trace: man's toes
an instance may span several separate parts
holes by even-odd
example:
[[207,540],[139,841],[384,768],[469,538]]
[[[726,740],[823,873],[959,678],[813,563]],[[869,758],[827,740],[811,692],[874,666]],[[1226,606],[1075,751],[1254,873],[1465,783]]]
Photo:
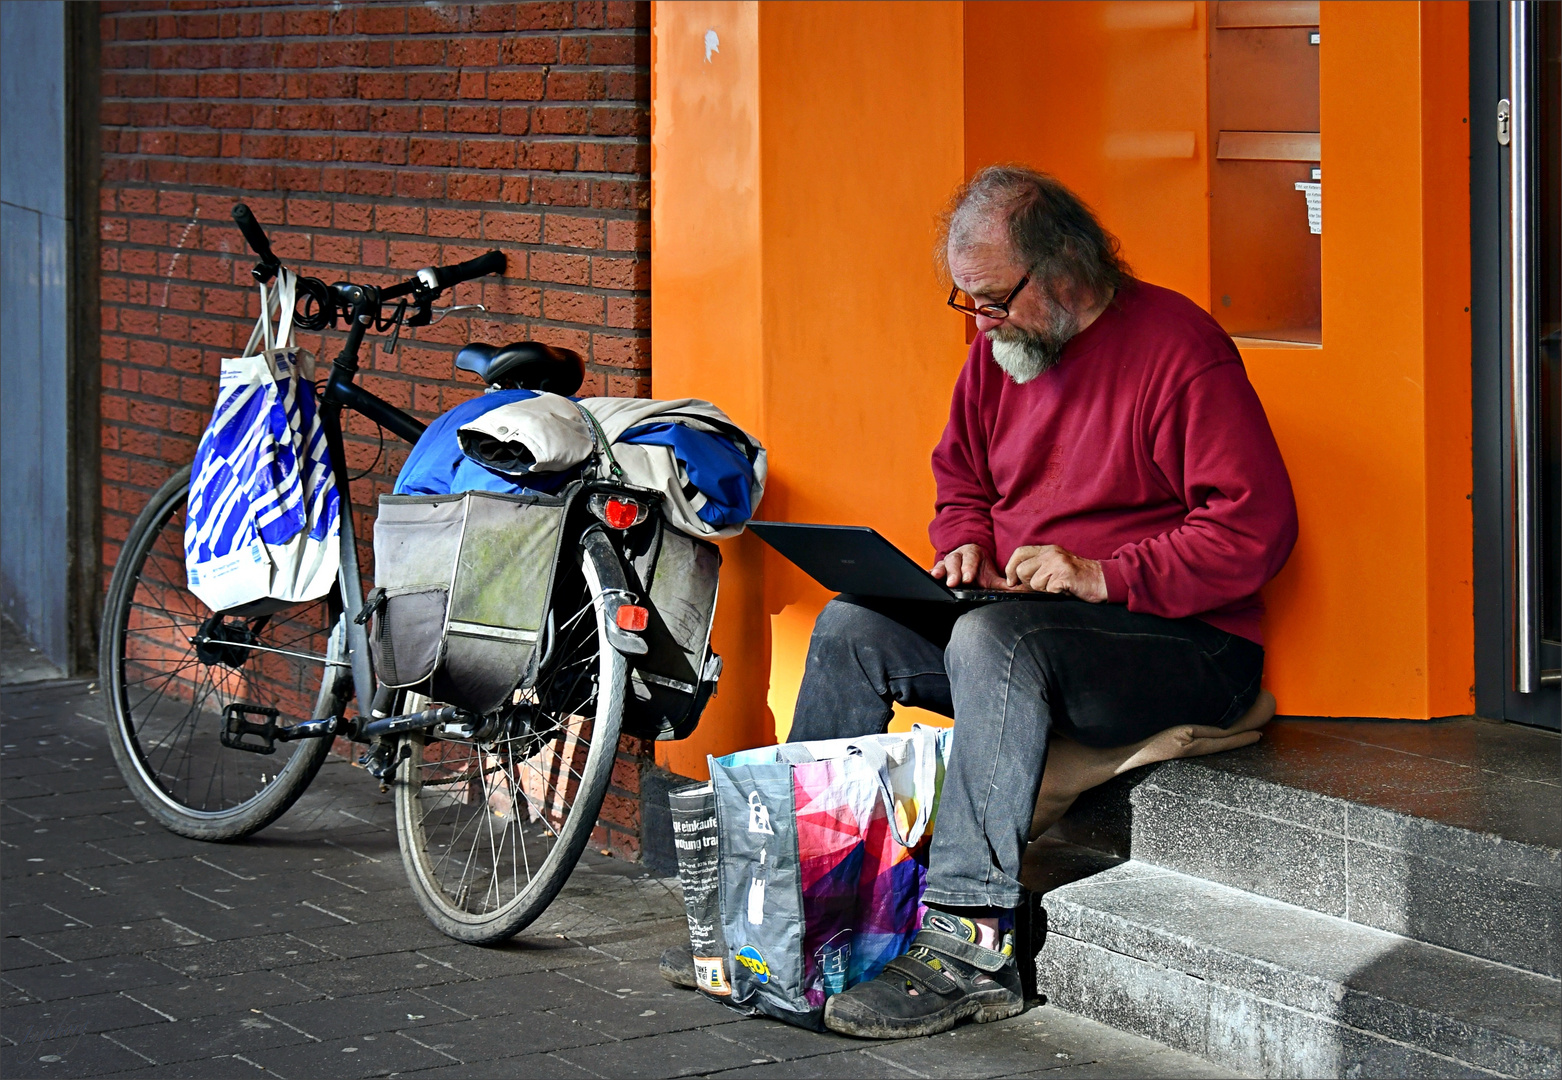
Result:
[[1203,756],[1248,746],[1260,740],[1262,734],[1257,730],[1227,735],[1217,738],[1203,738],[1194,740],[1188,747],[1182,756],[1187,757]]
[[1253,704],[1228,731],[1237,732],[1255,730],[1267,724],[1275,716],[1277,704],[1273,695],[1268,690],[1260,690]]

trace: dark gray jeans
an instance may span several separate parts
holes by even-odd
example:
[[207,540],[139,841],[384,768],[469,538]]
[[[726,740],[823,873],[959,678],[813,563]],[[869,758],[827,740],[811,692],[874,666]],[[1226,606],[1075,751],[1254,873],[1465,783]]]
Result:
[[1263,648],[1195,619],[1171,620],[1127,611],[1124,606],[1068,600],[995,602],[977,606],[895,602],[841,595],[825,607],[814,628],[789,741],[856,737],[886,730],[895,701],[955,718],[953,741],[932,844],[926,903],[954,907],[1012,907],[1021,902],[1020,867],[1053,729],[1089,747],[1125,746],[1182,723],[1230,726],[1251,706],[1260,688]]

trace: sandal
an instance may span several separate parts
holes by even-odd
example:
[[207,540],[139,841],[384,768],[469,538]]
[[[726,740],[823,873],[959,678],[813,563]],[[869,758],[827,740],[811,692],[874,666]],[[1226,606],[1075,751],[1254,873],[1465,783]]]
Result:
[[976,945],[977,929],[970,920],[930,910],[909,951],[891,961],[875,979],[859,984],[826,1000],[824,1022],[830,1030],[855,1037],[882,1039],[917,1037],[945,1032],[967,1017],[984,1024],[1023,1012],[1024,1002],[1018,968],[1013,957],[1013,934],[1006,934],[1001,952]]

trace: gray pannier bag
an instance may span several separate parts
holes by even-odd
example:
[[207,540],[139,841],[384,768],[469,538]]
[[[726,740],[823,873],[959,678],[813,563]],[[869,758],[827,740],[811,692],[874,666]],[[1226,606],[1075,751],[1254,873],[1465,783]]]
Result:
[[625,732],[646,739],[671,740],[686,738],[695,728],[709,698],[714,692],[722,667],[721,658],[711,651],[710,639],[717,599],[720,553],[715,544],[688,535],[665,524],[658,513],[651,528],[639,529],[625,539],[626,568],[630,589],[645,598],[649,615],[646,630],[640,635],[647,644],[647,653],[630,657],[630,685],[625,704],[624,723]]
[[509,495],[478,491],[441,495],[382,495],[374,529],[375,585],[358,617],[360,622],[372,618],[370,644],[380,685],[398,689],[416,688],[437,700],[477,713],[488,713],[507,703],[516,688],[526,686],[537,677],[539,639],[546,637],[547,616],[560,541],[569,503],[578,486],[573,485],[563,495]]

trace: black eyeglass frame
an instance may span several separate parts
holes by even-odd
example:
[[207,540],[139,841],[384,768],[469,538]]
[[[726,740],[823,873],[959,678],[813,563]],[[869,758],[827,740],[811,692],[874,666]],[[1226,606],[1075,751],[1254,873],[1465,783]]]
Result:
[[962,291],[958,285],[953,286],[947,301],[948,306],[961,313],[972,316],[978,315],[992,319],[1005,319],[1009,317],[1011,303],[1030,281],[1030,274],[1025,274],[1001,302],[974,306],[958,303],[955,297]]

